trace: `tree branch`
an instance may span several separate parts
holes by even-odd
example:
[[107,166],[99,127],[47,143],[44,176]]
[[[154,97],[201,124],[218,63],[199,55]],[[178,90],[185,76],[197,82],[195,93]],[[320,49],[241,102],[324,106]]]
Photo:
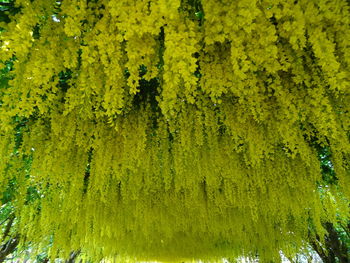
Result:
[[9,234],[13,223],[15,218],[13,214],[12,216],[9,217],[9,221],[6,226],[3,236],[3,239],[2,237],[3,241]]
[[0,247],[0,262],[4,262],[7,256],[15,251],[16,248],[19,243],[19,235],[16,235],[15,237],[8,240],[5,244]]
[[70,256],[68,260],[66,260],[66,263],[74,263],[77,257],[80,253],[80,250],[76,251],[71,252]]

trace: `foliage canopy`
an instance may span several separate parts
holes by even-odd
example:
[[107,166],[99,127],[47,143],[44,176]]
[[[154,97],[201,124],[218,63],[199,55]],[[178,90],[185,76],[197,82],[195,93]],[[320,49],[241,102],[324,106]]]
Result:
[[[345,0],[202,0],[103,0],[99,1],[85,0],[16,0],[17,11],[7,16],[8,22],[2,24],[0,58],[11,77],[2,82],[0,92],[0,187],[4,188],[15,179],[17,187],[15,207],[21,236],[39,248],[51,243],[51,255],[67,257],[71,251],[78,251],[94,260],[117,257],[139,260],[211,259],[226,257],[259,255],[260,259],[278,261],[280,251],[289,256],[299,251],[307,241],[325,233],[322,223],[348,219],[350,187],[350,83],[350,7]],[[327,152],[327,164],[332,170],[334,183],[325,185],[321,171],[322,152]],[[28,189],[35,189],[36,196],[28,201]]]

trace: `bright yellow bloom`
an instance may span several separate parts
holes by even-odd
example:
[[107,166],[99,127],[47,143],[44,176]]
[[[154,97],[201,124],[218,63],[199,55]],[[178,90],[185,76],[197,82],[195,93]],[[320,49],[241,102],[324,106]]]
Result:
[[[49,243],[49,237],[53,234],[52,256],[68,256],[71,251],[81,249],[82,255],[95,260],[118,257],[124,260],[160,260],[215,259],[224,257],[251,256],[257,252],[262,260],[279,261],[279,250],[290,256],[302,247],[310,235],[323,233],[322,221],[336,221],[335,213],[345,218],[349,215],[350,178],[350,85],[350,13],[346,0],[304,0],[294,1],[270,0],[200,1],[144,0],[61,1],[37,0],[30,1],[16,1],[22,8],[0,34],[0,60],[5,61],[15,57],[9,89],[1,93],[0,124],[0,181],[3,188],[14,174],[21,185],[16,202],[21,235],[40,247]],[[319,145],[329,149],[343,199],[331,189],[321,198],[316,185],[322,178],[318,154]],[[29,119],[17,159],[10,155],[13,149],[14,116]],[[35,185],[42,197],[26,205],[26,188]],[[33,160],[30,171],[21,170],[21,154],[32,154]]]

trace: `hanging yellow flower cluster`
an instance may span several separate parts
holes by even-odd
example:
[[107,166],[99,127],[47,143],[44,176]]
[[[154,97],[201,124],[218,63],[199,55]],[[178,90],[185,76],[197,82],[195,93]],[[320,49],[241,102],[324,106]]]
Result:
[[[175,260],[197,259],[210,260],[227,257],[259,255],[260,259],[278,261],[280,251],[287,255],[293,255],[311,238],[324,233],[322,222],[335,222],[337,215],[348,217],[348,199],[350,195],[350,26],[350,12],[346,0],[118,0],[16,0],[19,10],[0,34],[0,61],[14,61],[9,87],[1,89],[0,126],[0,181],[3,188],[14,175],[19,186],[16,208],[22,238],[40,247],[50,245],[51,255],[67,257],[71,251],[79,251],[89,259],[118,258],[137,260]],[[340,198],[329,186],[326,194],[321,195],[317,188],[322,179],[318,150],[321,146],[330,150],[332,167],[336,173]],[[17,153],[13,156],[14,131],[19,122],[13,121],[16,116],[25,121],[25,131]],[[27,187],[35,187],[40,196],[32,201],[26,200]],[[23,158],[32,158],[30,169],[22,169]]]

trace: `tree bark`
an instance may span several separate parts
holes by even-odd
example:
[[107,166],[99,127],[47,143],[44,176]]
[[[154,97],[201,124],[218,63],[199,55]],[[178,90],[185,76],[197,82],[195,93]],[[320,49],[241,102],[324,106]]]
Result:
[[324,226],[329,234],[325,237],[325,246],[324,248],[318,244],[317,245],[317,240],[311,242],[311,245],[313,248],[318,254],[324,263],[332,263],[337,262],[337,258],[338,259],[340,263],[350,263],[350,254],[348,253],[348,249],[346,246],[346,244],[342,243],[340,239],[339,234],[333,225],[333,224],[329,223],[325,223]]
[[5,244],[1,245],[0,250],[0,262],[4,262],[7,256],[14,252],[18,245],[19,241],[19,237],[18,235],[13,238],[10,238]]

